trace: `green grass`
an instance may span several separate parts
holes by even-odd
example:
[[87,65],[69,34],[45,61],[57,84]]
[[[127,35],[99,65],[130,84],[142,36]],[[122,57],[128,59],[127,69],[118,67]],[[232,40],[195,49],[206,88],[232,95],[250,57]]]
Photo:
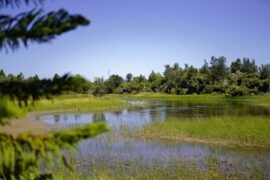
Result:
[[5,98],[1,97],[0,98],[0,124],[8,122],[9,119],[14,117],[17,118],[23,116],[25,113],[24,109],[19,108],[19,107],[16,103],[12,102]]
[[160,100],[175,100],[179,101],[184,100],[195,100],[193,101],[200,100],[213,100],[222,99],[226,99],[226,96],[224,95],[217,95],[205,94],[199,95],[195,94],[191,95],[176,95],[160,93],[140,93],[136,94],[124,94],[120,95],[118,94],[106,95],[108,96],[121,98],[132,99],[136,99],[153,100],[153,99]]
[[62,95],[64,96],[55,97],[51,100],[49,100],[43,99],[37,102],[35,106],[30,106],[26,109],[31,112],[63,112],[90,112],[107,111],[116,110],[124,108],[128,106],[128,104],[123,101],[122,100],[110,97],[102,97],[100,98],[87,95]]
[[228,146],[239,147],[239,146],[249,148],[257,148],[270,149],[270,119],[267,117],[258,117],[247,116],[243,117],[225,117],[183,118],[172,118],[168,119],[163,122],[159,122],[148,125],[146,125],[143,129],[136,132],[135,136],[140,137],[148,139],[163,140],[168,140],[177,142],[184,141],[206,143]]
[[143,92],[145,93],[131,94],[113,94],[107,95],[105,96],[114,97],[124,98],[141,99],[154,99],[163,100],[161,99],[168,100],[194,100],[194,101],[203,99],[218,100],[224,99],[237,100],[250,100],[254,101],[255,100],[267,102],[265,101],[270,100],[270,93],[262,95],[252,96],[243,96],[235,97],[227,96],[224,94],[195,94],[181,95],[167,94],[163,93],[159,93]]

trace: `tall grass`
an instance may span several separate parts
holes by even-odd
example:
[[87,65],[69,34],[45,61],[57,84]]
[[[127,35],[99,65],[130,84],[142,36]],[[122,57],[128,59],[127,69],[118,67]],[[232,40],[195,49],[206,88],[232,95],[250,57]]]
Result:
[[270,149],[270,119],[267,117],[255,117],[251,116],[237,117],[227,117],[208,117],[180,118],[172,118],[168,119],[163,122],[159,122],[148,125],[146,125],[143,129],[136,132],[136,136],[141,137],[152,139],[158,139],[178,141],[192,141],[205,143],[209,143],[221,145],[231,146],[254,147]]
[[27,108],[29,112],[30,111],[56,111],[61,112],[66,111],[75,112],[92,111],[90,112],[97,111],[108,111],[116,109],[120,109],[124,108],[128,106],[128,104],[123,101],[119,99],[114,98],[106,97],[99,98],[85,95],[77,96],[71,95],[73,96],[69,96],[65,95],[67,96],[62,96],[56,97],[51,100],[49,100],[43,99],[37,102],[35,106],[31,106]]
[[24,109],[20,108],[19,107],[15,102],[12,102],[10,101],[6,98],[0,96],[0,124],[3,124],[7,122],[8,120],[8,119],[16,117],[15,118],[25,115],[24,114]]

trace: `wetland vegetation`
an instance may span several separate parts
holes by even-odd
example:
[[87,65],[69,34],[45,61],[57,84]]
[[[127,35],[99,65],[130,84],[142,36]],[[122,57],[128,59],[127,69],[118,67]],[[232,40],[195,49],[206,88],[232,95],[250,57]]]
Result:
[[[37,75],[25,77],[23,73],[15,74],[8,74],[0,68],[0,179],[6,180],[83,179],[270,179],[270,63],[256,64],[255,60],[247,57],[231,59],[229,64],[225,56],[213,56],[200,67],[186,64],[182,67],[179,63],[165,65],[163,72],[152,71],[148,76],[128,74],[124,77],[108,72],[108,78],[99,77],[91,81],[78,74],[73,75],[68,73],[61,76],[57,73],[51,78],[41,78]],[[17,15],[13,12],[6,15],[0,14],[0,50],[16,52],[21,46],[27,47],[30,42],[41,44],[51,41],[58,36],[81,26],[87,26],[90,22],[87,18],[79,14],[70,14],[66,9],[52,10],[54,6],[46,6],[51,12],[44,11],[44,0],[0,0],[0,8],[22,9],[24,11]],[[76,44],[77,38],[72,38],[72,43],[64,43],[71,45]],[[28,10],[24,6],[34,6],[34,10]],[[149,39],[142,36],[135,40]],[[65,61],[58,68],[63,70]],[[136,10],[136,18],[127,18],[135,21],[138,14]],[[155,44],[151,39],[151,47]],[[166,27],[156,29],[171,29]],[[127,33],[121,32],[121,37]],[[224,39],[217,44],[223,44]],[[116,38],[120,36],[112,33]],[[257,14],[265,14],[261,11]],[[213,42],[209,36],[209,42]],[[121,20],[125,18],[115,18]]]
[[80,179],[92,178],[117,179],[139,179],[144,178],[148,179],[183,178],[217,178],[221,179],[232,178],[251,179],[255,178],[268,179],[269,175],[269,128],[269,104],[266,103],[269,95],[254,97],[233,98],[222,95],[189,95],[179,96],[173,95],[144,93],[133,95],[109,95],[104,98],[120,98],[129,104],[123,110],[73,113],[72,112],[40,115],[35,119],[46,123],[49,129],[59,128],[63,127],[68,128],[82,124],[86,124],[98,121],[106,122],[112,131],[95,138],[86,140],[77,146],[79,152],[74,155],[69,154],[75,167],[76,172],[62,171],[56,172],[58,178],[65,178],[69,172],[72,177]]

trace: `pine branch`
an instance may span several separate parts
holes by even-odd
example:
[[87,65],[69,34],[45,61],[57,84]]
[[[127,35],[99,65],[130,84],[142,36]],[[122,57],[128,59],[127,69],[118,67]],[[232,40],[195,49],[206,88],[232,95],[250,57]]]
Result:
[[39,5],[43,4],[44,0],[0,0],[0,8],[5,7],[18,7],[22,5],[22,4],[31,5],[29,4]]
[[92,124],[76,127],[72,129],[59,131],[55,132],[50,132],[46,134],[37,135],[29,134],[22,134],[15,137],[11,135],[3,133],[0,133],[0,179],[37,179],[42,177],[50,179],[53,177],[51,172],[45,172],[40,172],[40,164],[43,159],[46,163],[47,167],[51,165],[55,165],[58,159],[62,161],[65,165],[69,165],[63,153],[63,149],[74,150],[74,144],[84,139],[90,138],[95,136],[103,132],[108,131],[108,127],[103,123],[94,123]]
[[50,12],[42,16],[42,10],[33,10],[29,12],[22,13],[14,17],[7,15],[0,15],[0,50],[5,49],[17,50],[22,43],[26,47],[28,46],[28,42],[45,43],[50,41],[56,37],[64,33],[75,29],[79,26],[85,26],[89,24],[89,21],[81,15],[71,15],[66,11],[63,8],[55,12]]

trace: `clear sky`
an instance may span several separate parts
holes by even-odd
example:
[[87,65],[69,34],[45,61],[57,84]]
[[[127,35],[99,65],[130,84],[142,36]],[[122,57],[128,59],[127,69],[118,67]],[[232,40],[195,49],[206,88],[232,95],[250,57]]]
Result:
[[[73,13],[80,13],[91,20],[91,26],[81,28],[58,37],[50,43],[41,45],[31,44],[28,49],[22,48],[13,53],[0,52],[0,67],[8,73],[16,73],[23,72],[26,76],[37,74],[41,77],[51,77],[55,73],[62,74],[68,72],[81,74],[90,79],[103,76],[107,77],[109,69],[111,74],[118,74],[124,76],[130,72],[136,75],[141,74],[148,75],[152,70],[163,72],[165,64],[171,64],[178,62],[182,67],[185,63],[198,67],[202,66],[204,58],[209,60],[211,56],[227,56],[227,64],[239,57],[247,57],[254,58],[258,64],[270,63],[270,0],[264,0],[79,0],[73,1],[69,0],[53,1],[47,0],[44,6],[44,10],[56,10],[63,7]],[[1,9],[1,13],[18,13],[25,9]]]

